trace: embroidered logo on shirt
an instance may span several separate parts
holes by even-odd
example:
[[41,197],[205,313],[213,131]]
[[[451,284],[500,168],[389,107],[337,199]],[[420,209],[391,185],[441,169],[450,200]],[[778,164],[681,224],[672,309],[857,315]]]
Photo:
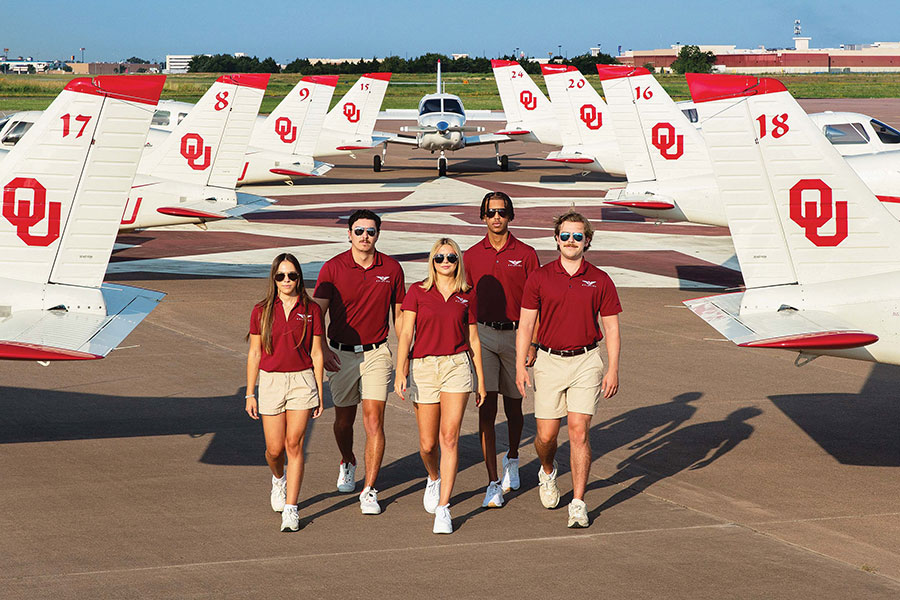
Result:
[[513,267],[518,267],[522,266],[523,261],[521,260],[514,260],[508,259],[508,266]]
[[458,302],[462,304],[468,304],[469,301],[466,299],[462,298],[458,296],[454,296],[454,299]]
[[382,276],[376,275],[376,282],[381,283],[390,283],[390,276]]
[[312,316],[308,314],[298,313],[296,315],[296,319],[299,320],[309,320]]
[[587,287],[596,288],[597,281],[582,280],[583,287]]

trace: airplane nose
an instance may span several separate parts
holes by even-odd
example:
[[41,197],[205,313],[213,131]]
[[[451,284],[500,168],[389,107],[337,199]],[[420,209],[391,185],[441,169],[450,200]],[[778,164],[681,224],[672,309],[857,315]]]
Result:
[[439,121],[436,125],[437,130],[438,129],[439,133],[446,133],[449,127],[450,126],[448,122],[444,121]]

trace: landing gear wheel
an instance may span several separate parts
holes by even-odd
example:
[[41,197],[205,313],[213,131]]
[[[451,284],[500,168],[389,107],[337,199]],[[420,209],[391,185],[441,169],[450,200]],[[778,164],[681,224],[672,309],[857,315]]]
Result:
[[446,158],[442,157],[438,161],[438,173],[439,177],[445,177],[447,173],[447,162]]
[[505,172],[509,170],[509,165],[508,156],[506,155],[501,155],[500,158],[500,170]]
[[381,172],[382,166],[382,160],[381,156],[376,154],[373,158],[373,171],[376,172]]

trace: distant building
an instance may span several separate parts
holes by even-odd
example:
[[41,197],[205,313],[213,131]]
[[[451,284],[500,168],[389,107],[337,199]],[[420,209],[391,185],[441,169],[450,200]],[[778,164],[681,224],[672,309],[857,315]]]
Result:
[[22,58],[10,60],[5,59],[0,61],[0,71],[15,74],[28,74],[29,66],[33,67],[35,72],[40,73],[44,72],[58,61],[36,61],[29,57],[26,58]]
[[187,73],[189,64],[195,55],[191,54],[192,55],[166,55],[166,63],[164,73],[168,73],[172,74],[179,73]]
[[100,62],[83,63],[75,62],[68,62],[67,65],[71,68],[73,73],[77,75],[106,75],[111,74],[158,73],[160,70],[160,65],[153,63],[134,63]]
[[[709,51],[715,55],[714,72],[751,74],[774,73],[881,72],[900,71],[900,42],[875,42],[871,44],[849,44],[836,48],[810,49],[811,38],[798,36],[794,38],[794,48],[772,49],[761,47],[757,49],[738,49],[733,45],[698,45],[701,51]],[[683,45],[676,44],[667,49],[628,51],[622,52],[618,58],[619,62],[635,66],[651,65],[657,69],[669,71]]]

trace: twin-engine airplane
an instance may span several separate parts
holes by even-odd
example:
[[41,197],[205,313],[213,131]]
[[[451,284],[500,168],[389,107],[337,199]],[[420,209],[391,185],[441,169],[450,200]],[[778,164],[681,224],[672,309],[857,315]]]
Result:
[[[447,159],[444,152],[459,150],[467,146],[494,144],[497,163],[502,171],[508,171],[508,156],[499,154],[499,144],[513,140],[509,135],[497,134],[486,134],[470,136],[464,134],[484,131],[483,127],[466,125],[466,115],[461,99],[457,96],[443,92],[441,81],[441,66],[438,60],[436,93],[423,96],[419,103],[417,125],[410,127],[402,127],[400,131],[415,133],[415,138],[396,136],[390,137],[387,142],[411,145],[433,152],[440,152],[438,163],[438,173],[442,178],[447,173]],[[375,158],[375,170],[380,171],[382,162]]]
[[127,286],[102,283],[126,201],[139,163],[153,113],[163,86],[165,76],[103,76],[73,79],[33,124],[29,133],[0,161],[0,183],[4,187],[0,218],[0,358],[47,361],[101,358],[118,345],[157,304],[164,294]]
[[684,304],[733,342],[743,347],[778,348],[799,351],[798,366],[822,354],[900,365],[900,225],[778,80],[743,76],[688,74],[687,78],[692,97],[703,115],[703,135],[747,290],[688,301]]

